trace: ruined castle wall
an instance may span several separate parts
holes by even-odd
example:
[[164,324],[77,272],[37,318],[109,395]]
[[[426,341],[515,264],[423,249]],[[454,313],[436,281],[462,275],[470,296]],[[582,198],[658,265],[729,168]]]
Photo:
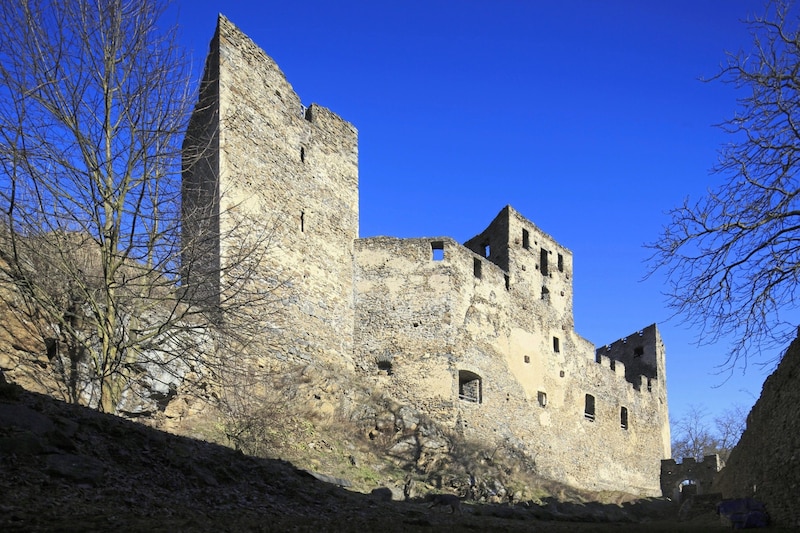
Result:
[[306,360],[321,358],[337,362],[350,360],[352,350],[353,298],[352,269],[353,241],[358,235],[358,195],[357,134],[354,127],[326,109],[315,105],[305,107],[274,61],[224,17],[220,17],[217,32],[208,61],[219,63],[206,69],[219,72],[217,95],[219,150],[215,180],[219,206],[220,253],[224,273],[226,259],[235,257],[246,246],[264,246],[259,271],[265,285],[287,287],[291,295],[280,323],[287,340],[278,357]]
[[[602,357],[595,363],[594,346],[562,323],[563,314],[544,301],[518,290],[506,271],[481,254],[445,238],[423,239],[380,238],[359,239],[356,248],[356,359],[361,370],[395,398],[428,412],[433,418],[462,432],[467,437],[488,446],[508,447],[526,454],[536,465],[538,473],[579,486],[596,489],[625,489],[646,495],[660,495],[659,478],[660,460],[666,457],[663,444],[664,419],[658,380],[651,380],[651,390],[641,376],[635,388],[625,377],[625,364]],[[477,396],[465,388],[464,379],[480,378]],[[391,372],[378,366],[385,353],[392,353]],[[586,394],[594,396],[594,415],[586,417]],[[558,351],[553,344],[553,336],[559,336]],[[437,259],[434,252],[440,245],[443,253]]]
[[798,494],[800,483],[800,419],[798,408],[800,401],[800,337],[792,342],[777,368],[765,381],[759,398],[747,418],[747,426],[738,443],[732,451],[724,469],[720,472],[715,482],[716,490],[721,491],[726,498],[752,497],[764,502],[773,524],[794,527],[800,526],[800,498]]

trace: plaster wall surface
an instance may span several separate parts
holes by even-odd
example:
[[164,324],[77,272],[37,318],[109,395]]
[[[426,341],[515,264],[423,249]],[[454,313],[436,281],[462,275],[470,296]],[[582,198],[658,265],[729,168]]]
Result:
[[[670,456],[663,347],[655,324],[624,338],[602,353],[574,330],[572,303],[573,253],[507,205],[486,229],[462,245],[447,237],[404,239],[388,237],[358,238],[357,141],[355,127],[316,104],[305,108],[273,60],[222,16],[209,55],[201,97],[187,135],[184,192],[187,241],[210,242],[200,250],[222,263],[241,245],[233,232],[243,218],[258,221],[273,245],[258,268],[263,278],[280,277],[293,294],[285,310],[285,342],[275,355],[298,361],[326,361],[353,369],[387,395],[420,411],[464,438],[523,454],[539,474],[581,487],[659,495],[660,460]],[[209,275],[209,295],[225,286],[217,277]]]

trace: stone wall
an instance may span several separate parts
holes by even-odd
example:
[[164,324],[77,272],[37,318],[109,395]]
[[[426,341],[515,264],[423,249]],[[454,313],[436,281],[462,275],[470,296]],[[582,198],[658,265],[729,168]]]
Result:
[[244,218],[257,223],[249,236],[266,233],[271,246],[259,263],[257,277],[281,279],[291,296],[281,313],[285,339],[273,355],[295,361],[323,361],[358,370],[382,394],[435,420],[442,428],[478,442],[524,455],[539,474],[583,488],[660,495],[659,462],[670,454],[664,374],[664,349],[655,324],[624,339],[644,349],[642,354],[615,348],[596,354],[594,345],[575,332],[572,303],[573,254],[508,205],[482,232],[462,245],[446,237],[411,239],[380,237],[358,239],[358,192],[357,139],[354,127],[320,106],[304,107],[274,61],[222,16],[209,53],[200,100],[187,135],[184,193],[186,242],[207,242],[200,251],[218,255],[221,275],[205,275],[212,289],[224,294],[225,263],[243,244],[234,231]]
[[[594,346],[573,331],[571,307],[571,254],[512,209],[506,206],[485,231],[462,246],[449,238],[397,239],[384,237],[359,239],[356,244],[355,289],[356,299],[355,358],[357,367],[391,396],[428,414],[446,427],[456,427],[465,437],[512,449],[528,456],[542,475],[587,488],[628,491],[659,496],[660,461],[669,455],[669,435],[663,367],[664,349],[654,324],[624,339],[647,351],[654,364],[650,377],[626,375],[626,364],[607,355],[596,355]],[[545,253],[552,269],[541,270]],[[550,298],[542,296],[541,287],[551,287]],[[591,411],[587,413],[587,395],[591,396]],[[610,355],[621,355],[623,350],[612,350]],[[472,392],[478,379],[479,394]]]
[[800,337],[792,342],[776,370],[768,377],[763,386],[761,395],[748,416],[746,428],[739,442],[732,451],[724,469],[720,472],[715,483],[717,489],[727,498],[752,497],[764,502],[774,525],[800,527],[800,416],[797,409],[800,404]]
[[675,501],[681,501],[683,483],[685,482],[694,487],[694,494],[711,494],[717,490],[714,484],[714,480],[721,467],[721,462],[717,454],[705,456],[699,462],[694,458],[682,458],[682,462],[678,463],[673,459],[666,459],[661,462],[661,478],[662,496],[671,498]]

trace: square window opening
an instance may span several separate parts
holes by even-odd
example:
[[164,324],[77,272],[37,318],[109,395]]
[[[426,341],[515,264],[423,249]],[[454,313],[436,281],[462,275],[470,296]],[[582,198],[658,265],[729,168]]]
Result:
[[442,261],[444,258],[444,243],[440,241],[431,242],[432,256],[432,260],[437,261]]

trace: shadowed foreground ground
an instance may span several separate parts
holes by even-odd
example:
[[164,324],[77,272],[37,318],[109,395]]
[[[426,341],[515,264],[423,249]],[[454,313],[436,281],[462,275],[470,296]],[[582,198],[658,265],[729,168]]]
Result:
[[727,531],[712,512],[699,512],[689,521],[677,522],[675,508],[668,502],[654,500],[618,505],[584,504],[551,501],[544,505],[515,506],[462,504],[462,513],[451,513],[450,509],[430,508],[423,502],[390,502],[325,483],[283,461],[250,458],[228,448],[161,432],[117,417],[102,414],[25,391],[14,385],[0,383],[0,531],[332,531],[617,531]]

